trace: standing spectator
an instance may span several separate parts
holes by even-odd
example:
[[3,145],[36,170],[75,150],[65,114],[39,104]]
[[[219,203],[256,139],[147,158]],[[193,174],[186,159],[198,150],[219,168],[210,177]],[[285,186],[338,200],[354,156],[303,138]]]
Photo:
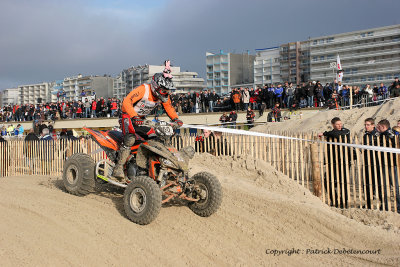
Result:
[[213,91],[211,95],[210,93],[209,100],[209,108],[211,112],[214,112],[214,107],[218,100],[219,100],[219,96],[217,95],[215,91]]
[[232,95],[232,99],[234,104],[234,108],[237,112],[238,110],[239,112],[240,106],[241,95],[240,94],[235,88]]
[[371,85],[367,84],[363,91],[367,98],[367,103],[372,102],[373,94],[373,89],[369,86]]
[[313,107],[314,101],[314,92],[312,82],[309,82],[307,86],[305,88],[306,93],[307,97],[307,103],[308,107]]
[[394,97],[399,97],[400,95],[400,83],[395,83],[397,84],[393,87],[391,87],[391,95],[389,96]]
[[293,100],[295,93],[295,89],[293,87],[293,83],[292,85],[291,81],[286,89],[286,106],[289,107],[292,105]]
[[274,92],[275,98],[275,102],[277,102],[281,105],[282,105],[283,95],[284,90],[282,86],[281,85],[280,83],[275,89]]
[[47,176],[50,172],[50,166],[52,158],[52,154],[51,145],[49,142],[53,140],[51,136],[50,137],[49,129],[45,127],[42,131],[40,140],[40,144],[42,155],[42,172]]
[[85,112],[84,111],[84,116],[85,118],[89,118],[90,114],[91,107],[91,103],[90,103],[88,98],[86,98],[84,104],[83,104]]
[[262,102],[260,106],[259,113],[259,117],[262,117],[264,112],[266,108],[266,106],[265,102]]
[[111,101],[111,116],[114,117],[117,112],[118,108],[118,105],[116,99],[113,99],[112,103]]
[[385,100],[388,96],[388,90],[386,86],[382,83],[381,83],[379,88],[378,89],[378,100]]
[[[346,161],[344,153],[345,152],[339,153],[345,149],[341,150],[339,145],[329,145],[328,148],[328,164],[329,166],[333,165],[333,168],[327,168],[334,171],[331,176],[330,174],[331,180],[333,176],[333,186],[330,180],[329,192],[331,204],[335,203],[335,207],[339,207],[339,195],[340,197],[340,208],[348,208],[348,194],[346,189],[347,185],[347,168],[344,166],[350,163]],[[318,135],[321,139],[323,135],[328,142],[342,142],[342,143],[350,141],[350,130],[344,128],[341,120],[337,116],[331,120],[331,124],[333,129],[330,131],[326,131]],[[325,179],[324,183],[326,192],[328,192],[327,179]],[[351,157],[349,155],[347,161],[349,161]]]
[[348,86],[346,85],[344,85],[342,90],[340,92],[343,102],[342,100],[342,106],[346,107],[349,106],[349,93],[350,91]]
[[92,118],[97,118],[96,114],[97,106],[97,102],[94,100],[93,100],[91,105],[92,111]]
[[32,127],[24,140],[24,155],[26,159],[27,165],[31,175],[34,166],[33,165],[35,161],[35,159],[30,157],[35,157],[37,156],[33,154],[33,147],[37,147],[37,145],[36,141],[40,141],[39,140],[38,136],[34,133],[34,129]]
[[377,85],[375,84],[374,83],[373,92],[373,102],[377,102],[379,99],[378,100],[379,93],[379,89]]
[[246,110],[247,110],[249,105],[250,99],[250,93],[248,89],[249,88],[245,88],[243,93],[242,95],[242,99],[245,111]]
[[[384,193],[383,199],[386,212],[388,209],[388,197],[387,195],[389,187],[394,187],[396,197],[397,213],[400,213],[400,197],[398,176],[397,167],[397,162],[395,154],[386,152],[381,152],[381,159],[385,159],[385,153],[388,155],[386,155],[388,166],[388,172],[384,171],[382,172],[383,176],[383,195]],[[382,138],[380,140],[380,145],[382,146],[395,148],[395,135],[390,127],[390,124],[388,120],[385,119],[380,121],[376,127]],[[380,200],[382,200],[381,192],[382,192],[381,188],[378,188],[379,192],[378,192]],[[389,185],[387,185],[386,181],[387,177],[389,181]],[[394,176],[391,174],[394,173]]]
[[[377,176],[378,183],[380,183],[380,173],[378,170],[375,174],[375,170],[374,165],[379,171],[379,166],[377,165],[378,161],[378,157],[376,152],[371,150],[366,150],[364,154],[365,184],[367,206],[366,207],[367,209],[371,209],[371,200],[375,194],[375,176]],[[372,118],[367,118],[364,122],[365,130],[363,138],[363,145],[376,146],[378,145],[377,140],[378,135],[379,137],[379,133],[375,128],[375,120]],[[370,161],[372,166],[367,166]]]
[[81,118],[82,118],[82,114],[83,110],[82,112],[82,106],[80,102],[79,101],[78,106],[76,110],[76,117]]
[[268,109],[272,109],[274,105],[275,93],[274,94],[275,90],[275,89],[272,85],[268,87],[268,91],[267,92],[268,98],[267,107]]

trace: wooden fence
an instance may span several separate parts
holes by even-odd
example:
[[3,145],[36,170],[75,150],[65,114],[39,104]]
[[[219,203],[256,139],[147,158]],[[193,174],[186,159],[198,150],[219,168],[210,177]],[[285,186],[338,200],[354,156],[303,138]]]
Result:
[[[173,145],[179,149],[185,146],[194,146],[197,152],[207,152],[217,155],[237,156],[242,155],[260,159],[269,162],[273,167],[298,183],[312,191],[330,206],[378,209],[387,209],[393,211],[400,209],[399,204],[395,199],[399,199],[399,175],[400,155],[386,152],[373,152],[363,149],[348,148],[339,145],[313,142],[317,139],[315,134],[290,134],[286,132],[274,133],[306,140],[295,140],[227,134],[213,137],[200,139],[195,136],[183,135],[173,140]],[[19,140],[0,143],[0,176],[31,175],[51,175],[58,176],[62,174],[63,164],[66,158],[75,153],[88,153],[96,160],[106,158],[105,154],[94,141],[87,139],[74,141],[57,140],[48,142],[42,141],[26,142]],[[378,140],[373,144],[379,146],[383,143],[388,146],[399,148],[399,138],[395,137],[394,141]],[[350,140],[340,140],[356,144],[363,144],[362,136],[353,135]]]

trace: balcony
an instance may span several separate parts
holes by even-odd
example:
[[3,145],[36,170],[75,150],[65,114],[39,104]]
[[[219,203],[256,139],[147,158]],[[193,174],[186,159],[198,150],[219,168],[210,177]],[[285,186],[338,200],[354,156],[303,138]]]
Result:
[[327,49],[319,51],[312,50],[311,54],[311,58],[312,56],[323,55],[329,53],[338,53],[363,49],[373,48],[377,47],[381,47],[393,45],[400,44],[400,40],[398,41],[394,41],[388,40],[388,41],[360,44],[358,44],[341,48],[337,47],[331,49]]
[[[351,67],[370,66],[382,65],[387,64],[396,63],[398,62],[400,66],[400,57],[398,57],[391,60],[392,59],[387,59],[375,60],[373,63],[369,64],[367,63],[370,61],[366,61],[353,63],[343,65],[344,69],[353,68]],[[324,71],[328,71],[328,70],[332,71],[328,65],[327,61],[326,63],[327,67],[319,68],[313,68],[313,72]]]
[[[342,65],[343,65],[343,61],[344,61],[356,58],[358,59],[361,58],[370,57],[387,55],[396,54],[400,53],[400,48],[396,49],[395,49],[380,51],[365,53],[355,54],[357,55],[351,56],[340,56]],[[322,60],[320,61],[311,61],[311,65],[315,65],[315,64],[331,62],[331,60]]]
[[[339,44],[352,42],[357,41],[371,40],[375,38],[379,38],[384,37],[396,35],[400,34],[400,29],[398,26],[397,28],[385,31],[386,32],[374,32],[374,35],[372,36],[361,37],[358,32],[357,36],[353,34],[348,36],[349,37],[342,38],[335,36],[327,36],[323,39],[327,39],[329,37],[334,37],[339,39],[335,39],[333,42],[327,43],[326,42],[319,44],[315,44],[311,43],[315,40],[311,40],[310,43],[311,49],[318,47],[325,46],[335,45]],[[320,39],[322,38],[318,38],[316,39]]]
[[[360,70],[356,73],[350,74],[352,73],[344,73],[344,77],[346,78],[348,77],[367,76],[372,74],[373,75],[381,73],[386,73],[390,72],[391,73],[396,72],[400,72],[400,68],[386,68],[384,69],[378,69],[364,70]],[[319,79],[323,79],[328,77],[329,79],[329,75],[333,76],[332,71],[330,74],[328,73],[325,75],[318,74],[314,72],[313,73],[312,79],[319,80]]]

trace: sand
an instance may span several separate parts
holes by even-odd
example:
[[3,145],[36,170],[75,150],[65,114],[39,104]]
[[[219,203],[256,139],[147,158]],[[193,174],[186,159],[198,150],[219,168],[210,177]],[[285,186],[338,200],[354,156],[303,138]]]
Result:
[[[206,170],[216,175],[222,183],[224,198],[220,210],[209,218],[203,218],[196,215],[185,206],[177,202],[164,206],[156,220],[148,226],[138,226],[125,217],[122,202],[122,190],[103,185],[102,190],[82,198],[65,193],[60,177],[8,177],[0,179],[0,266],[146,266],[156,264],[166,266],[267,266],[279,264],[301,266],[344,266],[353,265],[364,266],[381,265],[400,266],[400,252],[399,215],[386,212],[372,212],[356,210],[343,211],[344,216],[324,204],[307,190],[274,169],[263,161],[246,158],[215,157],[204,153],[193,158],[191,174]],[[380,254],[368,255],[333,253],[343,248],[362,250],[380,250]],[[276,250],[287,250],[295,249],[299,254],[288,255],[284,253],[280,255],[266,254]],[[307,249],[323,249],[331,254],[307,254]]]
[[367,107],[363,108],[357,108],[350,110],[323,110],[316,112],[304,114],[301,120],[298,115],[294,115],[292,119],[280,122],[279,123],[271,122],[253,128],[250,130],[260,132],[280,131],[303,132],[307,133],[314,132],[321,132],[332,129],[330,121],[333,117],[340,117],[345,127],[349,129],[354,133],[361,133],[364,129],[364,120],[370,117],[375,118],[376,123],[383,119],[388,119],[391,125],[395,126],[400,118],[400,98],[397,98],[392,101],[386,103],[380,106]]

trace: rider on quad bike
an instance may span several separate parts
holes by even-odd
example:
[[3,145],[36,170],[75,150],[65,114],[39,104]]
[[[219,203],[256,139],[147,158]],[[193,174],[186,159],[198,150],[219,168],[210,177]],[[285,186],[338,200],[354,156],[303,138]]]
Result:
[[142,84],[131,91],[124,99],[122,105],[122,113],[121,128],[124,136],[123,143],[120,148],[120,152],[117,159],[118,161],[113,170],[112,176],[123,182],[125,176],[123,168],[130,153],[130,149],[136,141],[135,133],[145,139],[151,138],[155,136],[155,132],[153,128],[143,125],[145,118],[161,103],[170,119],[179,126],[182,126],[183,122],[179,120],[174,108],[172,107],[170,96],[169,98],[170,91],[174,89],[171,72],[170,61],[168,60],[164,62],[165,68],[163,73],[157,73],[152,77],[151,84]]

